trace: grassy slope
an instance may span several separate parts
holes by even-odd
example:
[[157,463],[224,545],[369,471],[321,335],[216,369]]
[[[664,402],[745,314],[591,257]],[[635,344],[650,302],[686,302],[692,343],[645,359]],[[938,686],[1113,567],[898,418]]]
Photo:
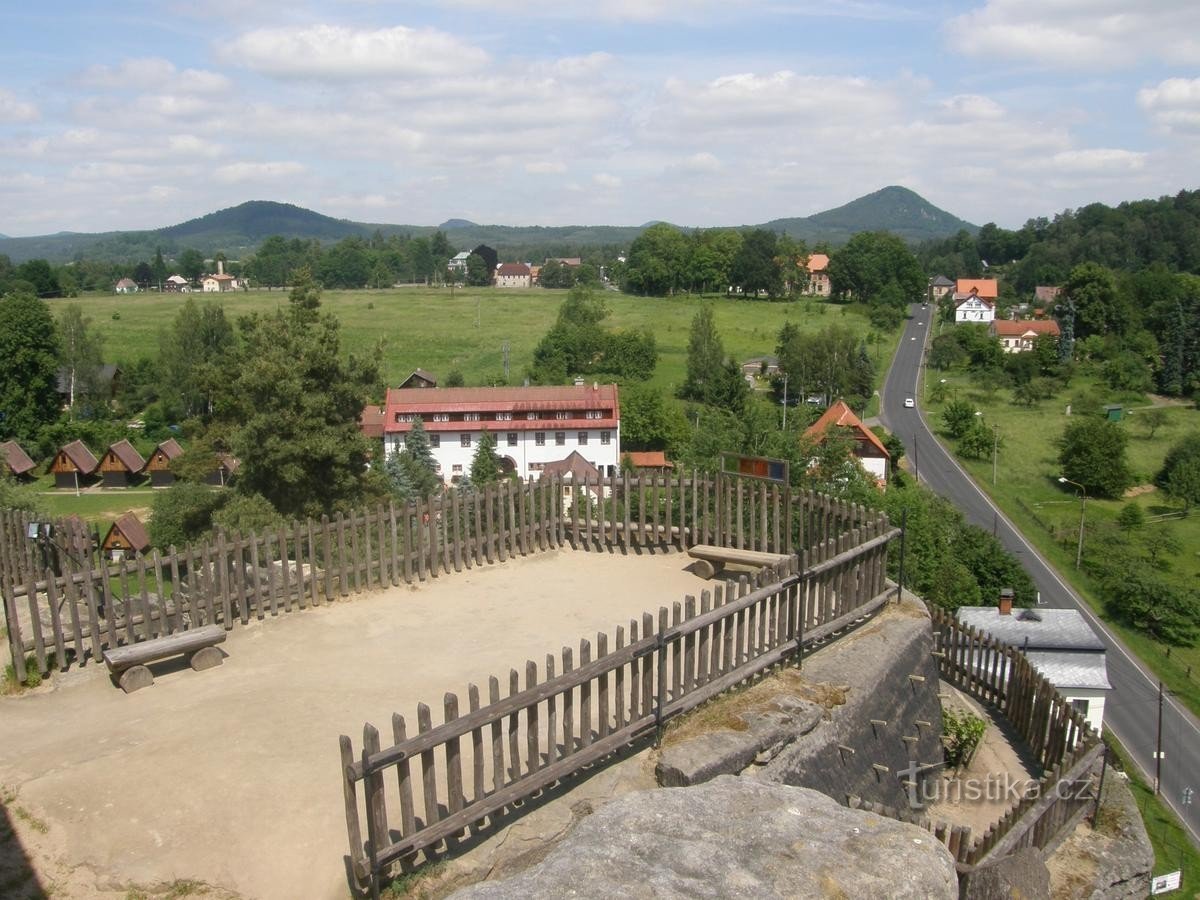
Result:
[[[964,467],[1064,577],[1125,642],[1195,714],[1200,714],[1200,648],[1167,648],[1139,632],[1111,620],[1104,612],[1099,584],[1074,568],[1080,508],[1073,489],[1066,490],[1056,481],[1059,471],[1055,443],[1067,422],[1065,398],[1045,401],[1030,409],[1013,405],[1010,391],[999,391],[992,399],[972,390],[963,376],[929,372],[928,381],[946,377],[948,385],[983,411],[986,423],[998,425],[1002,444],[998,458],[997,484],[992,487],[992,460],[960,460]],[[1168,423],[1150,440],[1135,411],[1125,424],[1129,434],[1129,458],[1140,482],[1149,482],[1170,446],[1183,434],[1200,428],[1200,415],[1192,408],[1168,407]],[[1200,515],[1164,521],[1183,549],[1171,559],[1170,576],[1190,586],[1200,577]],[[1086,505],[1085,544],[1088,536],[1086,523],[1115,518],[1126,501],[1089,499]],[[1149,517],[1174,509],[1158,491],[1149,491],[1135,499]],[[942,404],[927,404],[926,413],[932,426],[939,429]],[[1076,378],[1072,385],[1073,392],[1088,382],[1086,378]]]

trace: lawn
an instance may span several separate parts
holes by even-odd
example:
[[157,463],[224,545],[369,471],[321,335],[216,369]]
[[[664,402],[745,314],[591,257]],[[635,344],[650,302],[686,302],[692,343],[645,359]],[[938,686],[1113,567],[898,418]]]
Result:
[[[975,390],[961,373],[928,372],[926,398],[933,382],[945,377],[951,400],[955,396],[968,399],[982,412],[985,423],[996,426],[1001,445],[997,455],[996,484],[992,485],[993,460],[959,460],[967,471],[1126,643],[1194,713],[1200,714],[1200,648],[1169,648],[1105,616],[1100,587],[1094,579],[1074,568],[1081,506],[1074,488],[1056,481],[1060,471],[1055,443],[1067,423],[1066,397],[1043,401],[1031,408],[1015,406],[1007,389],[990,396]],[[1194,407],[1166,406],[1167,422],[1151,439],[1137,415],[1150,405],[1147,398],[1117,397],[1110,402],[1125,402],[1132,412],[1122,424],[1129,436],[1128,457],[1143,491],[1130,499],[1142,507],[1151,523],[1164,514],[1179,511],[1150,484],[1169,448],[1184,434],[1200,429],[1200,415]],[[1200,576],[1200,516],[1159,518],[1180,544],[1180,552],[1169,556],[1168,577],[1192,588]],[[1114,521],[1126,500],[1087,499],[1084,536],[1085,545],[1089,528],[1104,520]],[[940,413],[946,404],[925,403],[925,413],[935,432],[941,429]],[[1075,377],[1068,394],[1095,383],[1084,377]]]
[[[566,291],[542,289],[519,290],[410,287],[381,290],[326,291],[322,305],[341,319],[344,349],[362,353],[382,343],[385,382],[396,385],[418,367],[443,378],[452,370],[461,371],[469,385],[504,373],[504,345],[508,344],[509,382],[519,384],[532,357],[533,348],[553,323]],[[846,308],[813,300],[783,303],[723,298],[713,299],[716,323],[727,352],[736,360],[774,353],[778,331],[789,321],[806,330],[817,330],[837,321],[864,335],[871,329],[864,317]],[[149,293],[133,295],[90,294],[74,301],[51,301],[57,307],[78,301],[104,338],[105,359],[124,362],[157,355],[160,332],[169,326],[184,298],[179,295]],[[652,330],[661,355],[651,384],[670,390],[684,379],[689,328],[699,301],[695,296],[644,299],[606,291],[603,296],[610,310],[609,327]],[[220,300],[231,319],[256,310],[268,310],[287,302],[287,292],[258,290],[220,295],[190,295],[198,302]],[[883,359],[889,358],[900,331],[872,350]]]
[[78,498],[73,491],[66,490],[41,493],[40,498],[52,518],[76,514],[90,524],[105,526],[131,510],[142,520],[146,520],[154,499],[154,491],[149,488],[129,489],[94,489],[83,492]]

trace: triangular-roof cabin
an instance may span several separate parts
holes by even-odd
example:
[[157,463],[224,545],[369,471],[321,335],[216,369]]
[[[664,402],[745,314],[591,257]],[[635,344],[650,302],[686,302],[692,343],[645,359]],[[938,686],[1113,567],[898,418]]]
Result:
[[102,551],[113,561],[142,554],[148,551],[151,545],[147,530],[142,522],[131,512],[126,512],[111,525],[102,543]]
[[565,505],[569,506],[572,502],[570,498],[574,492],[573,486],[586,490],[597,500],[602,496],[601,475],[597,468],[577,451],[573,451],[563,459],[544,463],[541,472],[541,477],[560,475],[563,479],[562,491]]
[[886,484],[890,462],[890,454],[878,436],[864,425],[845,402],[839,398],[804,432],[820,442],[830,427],[837,427],[849,429],[855,443],[854,452],[866,471],[876,478],[881,484]]
[[0,444],[0,452],[3,456],[4,466],[11,475],[17,478],[24,478],[30,475],[36,466],[35,462],[31,459],[24,449],[14,439]]
[[50,468],[55,477],[55,483],[57,488],[78,488],[82,481],[95,473],[99,464],[96,458],[81,440],[76,440],[60,448],[56,454]]
[[137,478],[145,467],[146,461],[127,439],[123,439],[110,445],[100,462],[99,469],[104,487],[126,487]]
[[219,456],[217,467],[205,478],[205,484],[225,486],[240,466],[240,461],[226,453]]
[[170,468],[171,461],[183,454],[183,449],[174,438],[170,438],[157,446],[146,463],[144,471],[148,473],[151,481],[151,485],[155,487],[165,487],[174,483],[175,477]]
[[400,388],[437,388],[437,380],[436,376],[424,369],[418,368],[411,373],[405,381],[401,383]]

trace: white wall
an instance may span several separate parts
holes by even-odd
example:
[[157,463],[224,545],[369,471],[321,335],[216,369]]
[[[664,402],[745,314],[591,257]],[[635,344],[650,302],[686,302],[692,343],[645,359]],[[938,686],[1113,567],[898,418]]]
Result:
[[1095,729],[1098,733],[1102,730],[1104,709],[1107,691],[1095,689],[1073,688],[1059,688],[1060,693],[1068,700],[1084,699],[1088,700],[1088,709],[1086,719],[1089,725]]
[[[517,446],[509,446],[507,437],[510,432],[501,429],[502,423],[495,423],[497,428],[488,430],[495,439],[497,456],[510,458],[515,462],[517,474],[523,479],[540,473],[533,466],[563,459],[576,450],[605,476],[610,467],[618,468],[620,459],[619,427],[599,429],[556,429],[553,420],[548,420],[544,431],[516,431]],[[455,475],[468,474],[480,439],[480,432],[453,432],[438,432],[439,446],[432,449],[433,456],[440,465],[442,479],[448,483]],[[404,448],[401,434],[391,434],[384,437],[386,452],[390,455]],[[471,446],[463,447],[460,442],[463,434],[470,434]],[[545,444],[539,447],[535,441],[538,433],[545,434]],[[610,443],[606,445],[602,443],[602,431],[609,431]],[[564,444],[556,444],[556,434],[560,431],[564,432]],[[586,445],[579,442],[578,435],[581,430],[587,435]],[[431,439],[435,433],[429,432]]]

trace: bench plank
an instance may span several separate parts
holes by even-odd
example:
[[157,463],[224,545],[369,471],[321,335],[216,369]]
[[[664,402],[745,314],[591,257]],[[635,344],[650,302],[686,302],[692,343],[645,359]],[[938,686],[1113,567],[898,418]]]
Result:
[[138,643],[103,651],[103,658],[110,672],[116,674],[132,667],[177,655],[193,652],[222,642],[227,638],[222,626],[213,624]]
[[711,562],[752,566],[764,566],[776,564],[789,558],[787,554],[780,554],[729,547],[723,547],[712,545],[696,545],[688,549],[689,556]]

